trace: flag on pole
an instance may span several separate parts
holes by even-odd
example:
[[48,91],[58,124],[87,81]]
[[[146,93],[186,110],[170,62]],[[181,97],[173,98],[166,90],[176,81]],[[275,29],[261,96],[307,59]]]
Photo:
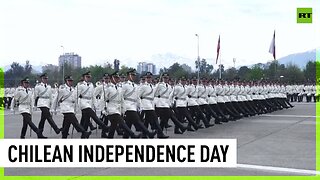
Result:
[[220,34],[219,37],[217,47],[217,52],[216,61],[216,65],[218,63],[218,59],[220,51]]
[[274,60],[276,60],[276,56],[275,45],[275,30],[274,33],[272,41],[270,45],[269,52],[269,53],[273,54]]

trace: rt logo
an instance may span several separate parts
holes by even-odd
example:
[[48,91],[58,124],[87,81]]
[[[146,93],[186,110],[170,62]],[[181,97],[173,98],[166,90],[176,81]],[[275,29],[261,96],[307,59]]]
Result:
[[297,8],[297,23],[312,23],[312,8]]

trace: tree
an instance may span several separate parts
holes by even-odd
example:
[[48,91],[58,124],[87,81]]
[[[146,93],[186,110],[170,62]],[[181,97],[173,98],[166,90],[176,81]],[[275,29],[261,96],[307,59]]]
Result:
[[19,83],[20,79],[22,79],[25,75],[24,71],[24,67],[19,64],[20,63],[14,62],[11,65],[9,70],[5,72],[5,84],[9,86],[17,86]]
[[129,69],[127,66],[123,65],[122,65],[120,70],[119,71],[120,74],[128,74],[126,73],[130,70]]
[[227,69],[224,73],[224,79],[229,80],[234,80],[237,76],[237,70],[233,67],[229,69]]
[[[200,62],[200,66],[199,66],[199,62],[197,61],[195,61],[196,66],[197,70],[199,69],[200,75],[203,76],[207,76],[211,74],[213,70],[213,65],[208,64],[206,61],[206,59],[202,59]],[[198,68],[200,67],[200,69]]]
[[299,68],[297,65],[292,64],[288,64],[287,67],[286,74],[284,76],[284,81],[288,82],[289,83],[295,83],[299,82],[300,83],[304,81],[304,77],[303,73]]
[[249,73],[250,73],[250,69],[246,66],[241,66],[243,67],[240,67],[237,74],[240,79],[240,80],[244,80],[248,79]]
[[316,62],[310,61],[306,64],[306,66],[304,71],[304,75],[306,79],[306,80],[310,80],[314,81],[316,77]]
[[250,71],[249,76],[249,80],[261,80],[264,76],[263,69],[258,65],[254,65],[252,69]]
[[216,77],[214,78],[219,79],[220,73],[220,68],[221,66],[221,78],[224,79],[224,65],[222,64],[220,65],[219,64],[219,68],[213,73],[213,77]]
[[266,67],[265,70],[265,77],[270,80],[277,80],[279,76],[278,72],[279,64],[277,60],[273,61],[272,61],[267,69]]
[[167,69],[167,73],[169,73],[169,75],[175,79],[177,79],[183,76],[187,76],[188,74],[188,72],[184,70],[182,66],[178,63],[175,63]]

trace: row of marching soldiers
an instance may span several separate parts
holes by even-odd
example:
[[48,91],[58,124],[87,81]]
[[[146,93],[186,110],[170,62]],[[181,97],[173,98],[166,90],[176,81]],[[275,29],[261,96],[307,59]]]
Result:
[[[251,83],[234,81],[234,82],[221,81],[193,78],[189,80],[182,76],[177,83],[169,83],[169,75],[165,73],[161,75],[159,83],[154,84],[152,73],[147,72],[139,84],[135,84],[136,74],[135,70],[131,69],[127,73],[126,81],[120,82],[119,73],[105,74],[102,82],[95,87],[91,81],[91,73],[87,72],[82,75],[82,79],[74,88],[72,76],[65,76],[65,84],[59,86],[57,93],[53,96],[51,86],[47,84],[48,78],[47,74],[40,75],[41,83],[36,85],[33,92],[29,87],[29,82],[27,78],[21,80],[21,86],[17,88],[12,105],[18,103],[19,111],[23,117],[23,125],[20,138],[25,138],[26,130],[28,125],[35,131],[39,138],[48,138],[42,135],[46,119],[58,135],[62,131],[62,138],[67,138],[71,123],[77,131],[82,133],[81,138],[89,138],[91,130],[95,129],[90,120],[91,118],[102,129],[101,138],[113,138],[116,131],[122,133],[124,138],[154,138],[157,134],[157,138],[169,138],[163,131],[170,126],[168,121],[173,120],[175,134],[182,134],[186,131],[196,131],[202,128],[208,128],[217,124],[227,123],[229,121],[235,121],[244,117],[253,116],[293,107],[287,99],[285,86],[274,83]],[[62,128],[58,128],[52,117],[51,112],[56,110],[58,106],[64,118]],[[37,128],[32,122],[32,113],[34,103],[41,111],[41,119]],[[82,115],[80,123],[76,117],[77,109],[81,110]],[[97,110],[101,110],[102,117],[97,117]],[[136,132],[131,129],[133,124],[135,126]]]
[[[290,102],[319,102],[320,100],[320,81],[317,82],[319,82],[316,86],[315,83],[295,84],[289,84],[285,85],[286,92],[287,98]],[[16,88],[11,87],[11,88],[6,87],[8,88],[0,88],[0,109],[4,108],[5,109],[10,109],[11,104]],[[54,96],[57,92],[57,88],[59,87],[57,83],[56,82],[52,90]],[[123,74],[120,77],[120,81],[122,82],[124,81],[122,80],[126,78]],[[153,81],[157,83],[158,79],[159,78],[155,78]],[[100,83],[99,80],[96,84],[97,87]],[[174,84],[174,81],[171,81],[172,84]],[[144,81],[144,78],[141,79]]]

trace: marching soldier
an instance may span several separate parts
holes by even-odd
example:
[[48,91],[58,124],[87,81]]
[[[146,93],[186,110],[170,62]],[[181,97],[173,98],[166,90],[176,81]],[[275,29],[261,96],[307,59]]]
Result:
[[75,115],[76,110],[77,98],[76,92],[73,86],[72,87],[73,80],[71,76],[66,76],[65,79],[65,84],[60,86],[58,92],[57,91],[57,96],[55,104],[57,107],[58,103],[60,103],[61,113],[62,113],[64,117],[63,121],[62,134],[62,138],[67,138],[71,123],[78,132],[82,132],[81,138],[89,138],[91,132],[87,132],[79,123]]
[[220,116],[222,117],[221,121],[224,122],[228,122],[228,118],[226,116],[220,108],[217,103],[217,93],[215,88],[214,87],[215,83],[213,79],[211,79],[207,85],[208,95],[208,101],[210,108]]
[[169,119],[171,119],[175,125],[174,133],[177,134],[182,134],[186,131],[187,127],[184,126],[177,118],[174,114],[171,108],[170,108],[172,96],[172,92],[173,90],[169,84],[169,75],[165,72],[162,77],[163,82],[159,82],[156,88],[155,93],[155,97],[159,98],[158,99],[155,103],[156,107],[156,113],[157,111],[160,118],[160,126],[163,130],[164,129]]
[[117,72],[116,72],[111,75],[111,81],[112,83],[107,84],[105,88],[104,87],[105,93],[104,91],[105,101],[107,105],[107,109],[108,119],[110,120],[111,124],[108,135],[106,138],[113,138],[115,132],[118,125],[122,128],[126,134],[130,135],[131,138],[140,138],[142,134],[136,135],[132,131],[125,123],[121,115],[122,113],[123,98],[122,95],[122,88],[117,86],[117,83],[119,83],[119,76]]
[[[179,83],[174,87],[173,96],[175,100],[176,110],[177,117],[181,123],[185,118],[189,121],[188,125],[187,130],[190,131],[198,130],[198,126],[195,122],[188,110],[187,107],[187,101],[186,84],[186,79],[185,77],[181,77]],[[194,130],[192,128],[193,126]]]
[[10,109],[12,100],[15,92],[15,89],[13,88],[8,88],[10,87],[6,88],[5,89],[5,104],[7,105],[7,109]]
[[[134,81],[136,77],[136,73],[135,69],[132,69],[127,72],[127,81],[123,83],[122,88],[122,93],[124,102],[123,105],[124,110],[125,114],[125,121],[128,127],[131,129],[132,125],[134,125],[136,129],[142,131],[144,139],[146,137],[152,138],[156,135],[156,131],[152,132],[149,131],[144,125],[141,119],[140,118],[138,111],[137,113],[138,101],[139,99],[137,94],[138,92],[138,85],[134,83]],[[128,136],[128,134],[125,135]]]
[[38,127],[41,130],[39,131],[43,131],[46,119],[49,123],[56,133],[57,134],[59,134],[62,129],[57,127],[56,123],[53,121],[52,116],[50,112],[50,109],[53,104],[52,101],[52,94],[51,87],[48,83],[48,77],[46,73],[45,73],[40,76],[41,81],[42,82],[37,85],[36,84],[34,95],[35,93],[35,99],[36,105],[41,111],[41,118]]
[[22,126],[20,138],[24,140],[25,136],[27,130],[28,124],[32,130],[37,134],[38,138],[47,138],[45,137],[44,137],[41,130],[36,127],[32,120],[33,101],[32,92],[30,88],[29,87],[29,78],[25,78],[21,80],[21,85],[19,86],[14,94],[14,99],[12,104],[11,105],[11,110],[13,111],[16,102],[17,104],[18,102],[18,108],[23,118],[23,126]]
[[245,97],[248,101],[247,102],[249,109],[255,114],[261,115],[259,114],[261,114],[257,108],[256,107],[254,103],[252,98],[252,94],[253,92],[249,82],[244,82],[243,85],[244,89],[244,93]]
[[83,81],[78,83],[77,88],[76,86],[77,97],[79,97],[79,105],[82,113],[82,117],[80,123],[83,127],[86,131],[87,130],[90,122],[90,118],[92,118],[97,124],[101,126],[102,130],[101,135],[102,137],[106,137],[106,133],[108,129],[108,127],[99,119],[94,111],[96,105],[94,101],[93,95],[94,91],[94,87],[91,81],[91,75],[90,71],[87,72],[83,74],[82,73]]
[[236,116],[239,117],[238,119],[242,118],[244,116],[240,114],[240,113],[236,108],[234,102],[231,101],[231,95],[233,92],[233,87],[231,87],[228,83],[228,81],[224,81],[224,85],[223,83],[222,87],[224,91],[224,96],[223,96],[226,107],[232,111],[233,111]]
[[309,84],[306,86],[305,85],[306,96],[307,102],[311,102],[312,98],[312,94],[313,90],[311,89],[313,89],[311,83],[307,83]]
[[229,119],[232,120],[236,120],[241,118],[242,116],[239,115],[238,112],[235,112],[234,109],[231,108],[229,100],[225,98],[226,90],[224,87],[226,85],[222,84],[224,83],[221,79],[215,87],[217,94],[217,102],[219,107],[225,114],[229,114],[231,118]]
[[207,80],[206,78],[202,78],[201,83],[197,86],[198,96],[197,102],[198,102],[200,108],[206,115],[206,117],[210,123],[210,121],[211,117],[215,119],[215,124],[221,124],[221,118],[213,111],[209,105],[208,100],[208,93],[207,84]]
[[142,84],[141,85],[138,91],[138,97],[140,97],[141,101],[142,114],[145,116],[145,123],[144,123],[147,128],[148,128],[149,123],[151,126],[151,128],[157,131],[157,137],[160,138],[168,138],[169,136],[164,135],[163,131],[159,124],[157,115],[155,111],[154,103],[154,99],[155,95],[154,96],[155,91],[154,87],[152,84],[152,74],[151,72],[147,72],[146,75],[146,82]]
[[120,75],[120,79],[119,83],[116,84],[120,87],[124,86],[123,85],[126,81],[126,77],[125,73],[121,73]]
[[[88,125],[91,131],[95,130],[96,129],[98,128],[94,126],[90,120],[88,123]],[[81,76],[77,84],[78,86],[79,84],[84,82],[84,78],[85,77]],[[84,128],[84,124],[81,123],[85,122],[83,120],[83,116],[82,116],[80,121],[80,125],[82,125]],[[79,97],[78,98],[78,104],[80,101],[80,97]],[[78,93],[78,97],[79,95]]]
[[298,102],[302,102],[303,101],[304,93],[304,84],[300,84],[298,87],[298,94],[299,92],[298,97]]
[[197,101],[198,97],[197,80],[197,79],[195,76],[192,80],[191,84],[186,88],[186,91],[188,98],[187,102],[188,106],[189,109],[193,117],[196,117],[196,122],[198,125],[198,127],[202,127],[200,126],[199,125],[201,119],[206,128],[208,128],[212,126],[214,126],[214,124],[210,124],[209,121],[204,115],[203,111],[201,110]]

